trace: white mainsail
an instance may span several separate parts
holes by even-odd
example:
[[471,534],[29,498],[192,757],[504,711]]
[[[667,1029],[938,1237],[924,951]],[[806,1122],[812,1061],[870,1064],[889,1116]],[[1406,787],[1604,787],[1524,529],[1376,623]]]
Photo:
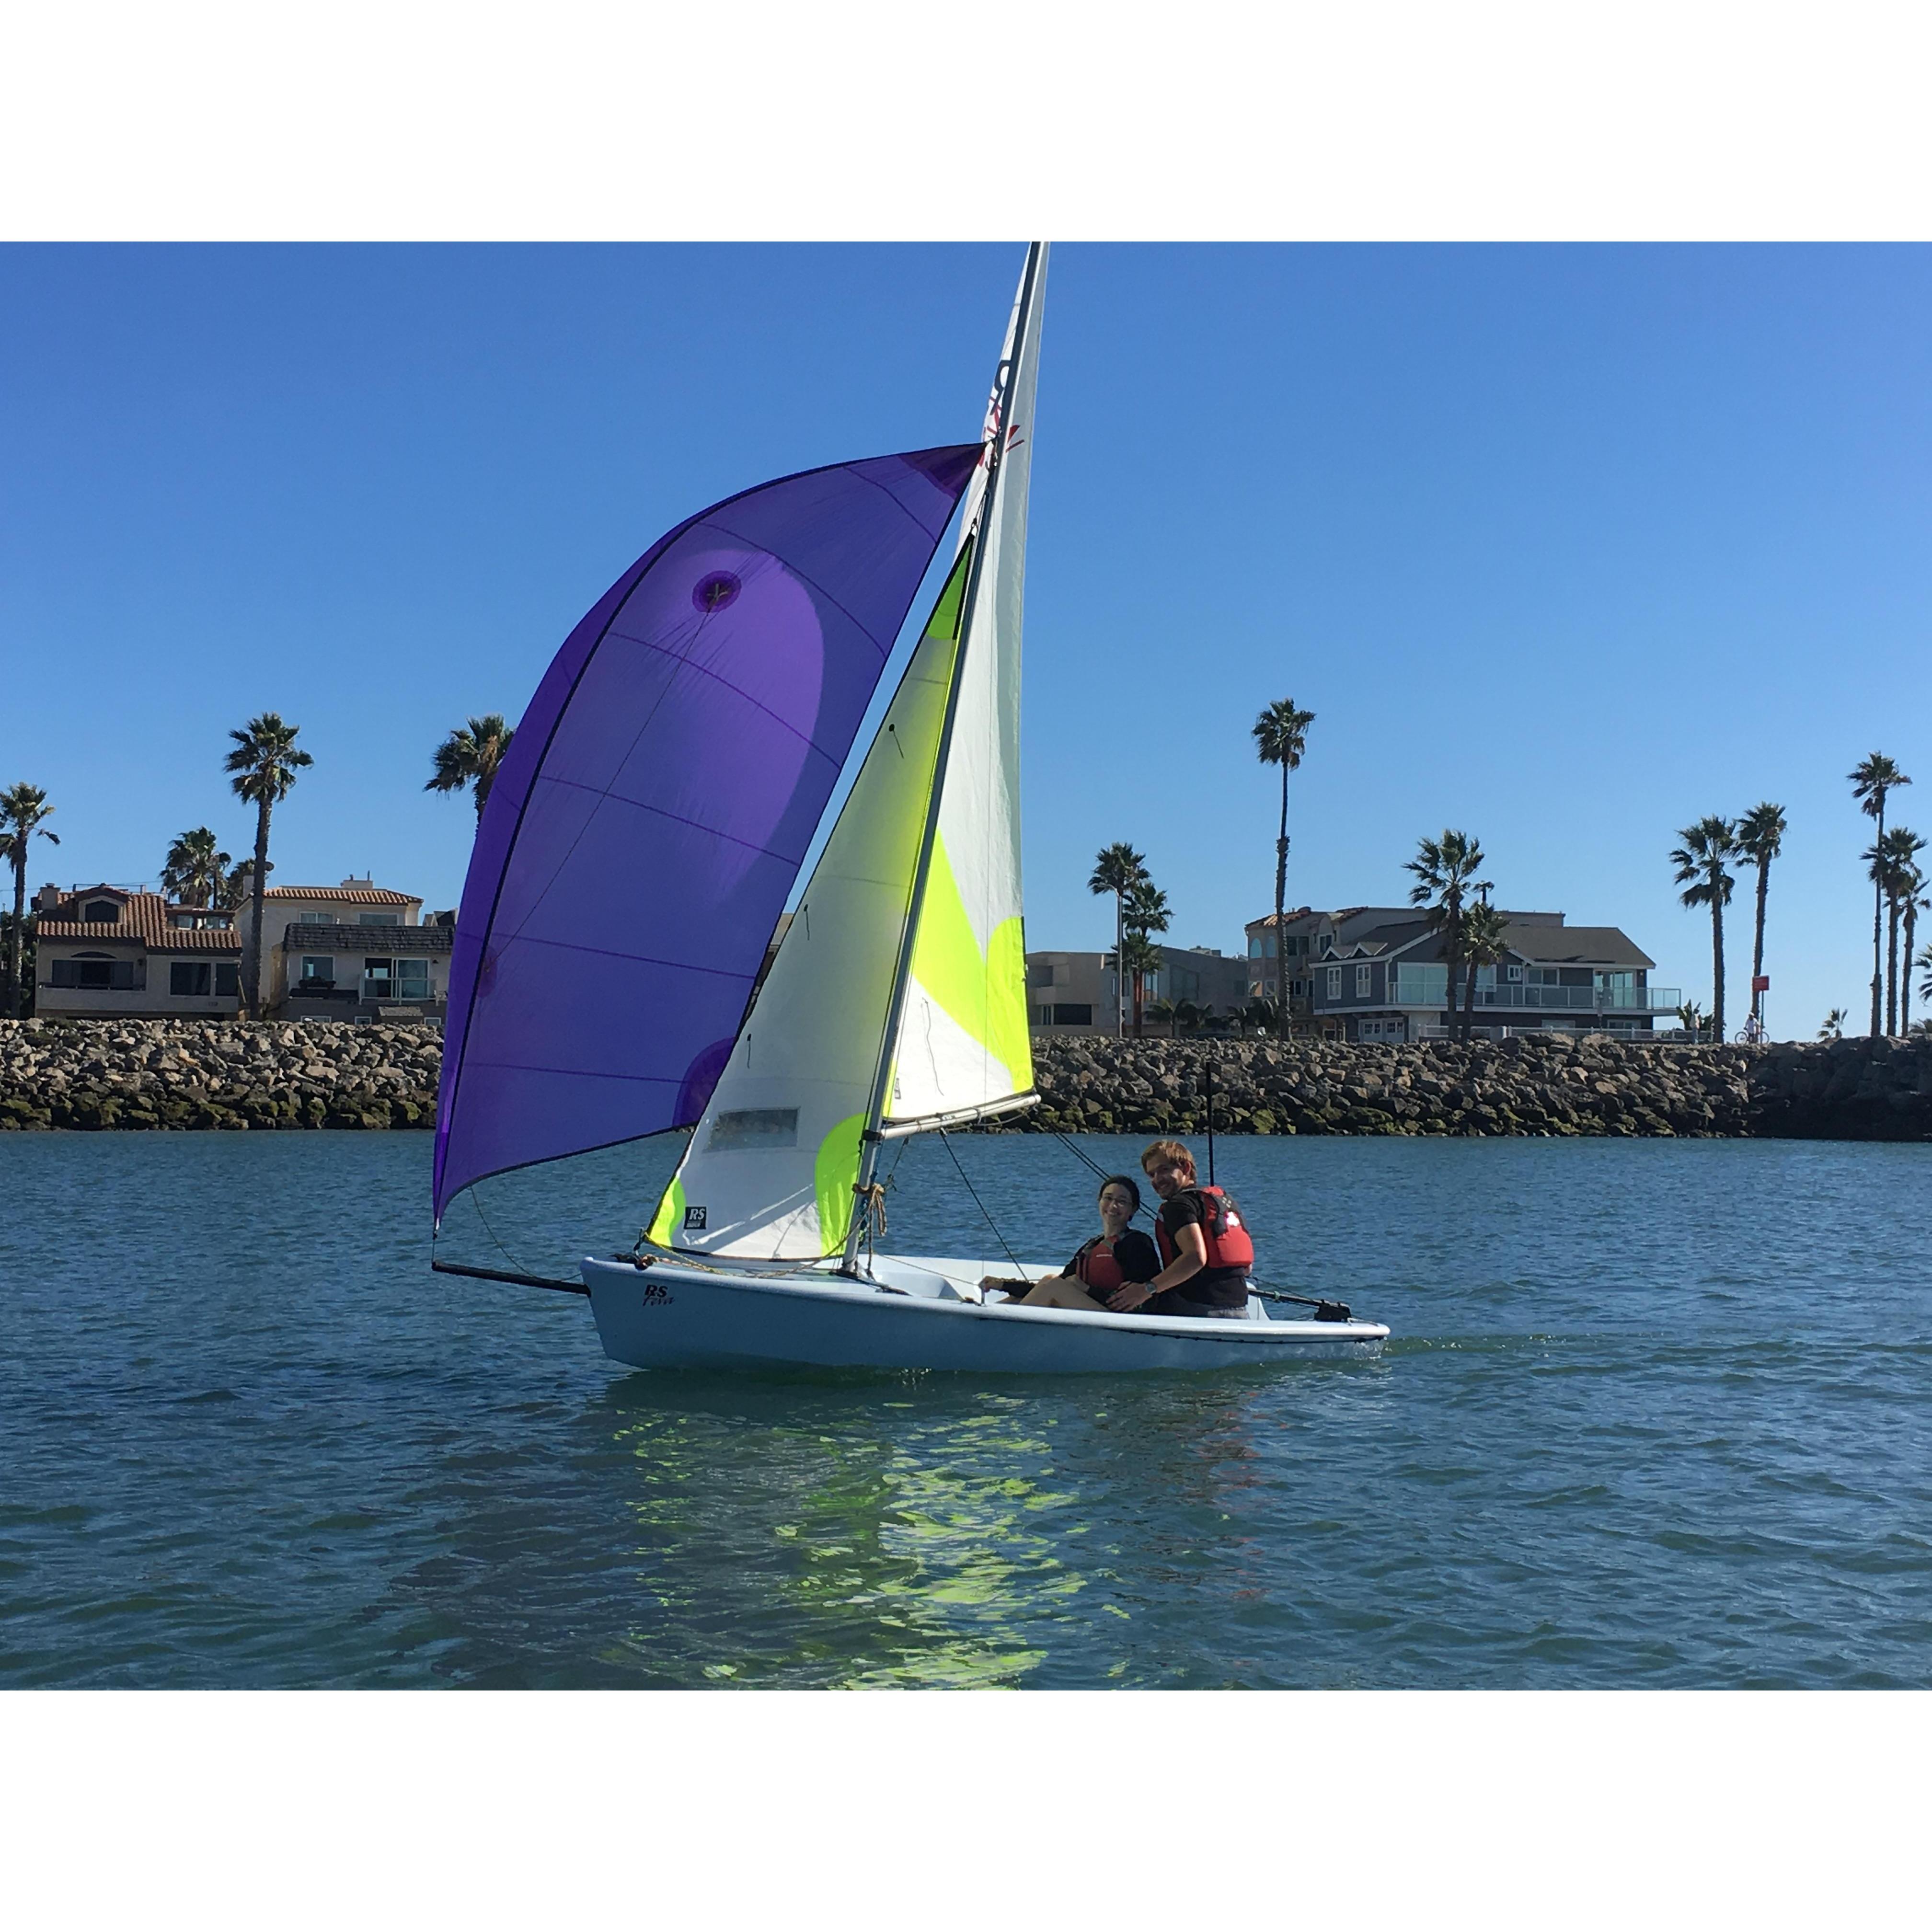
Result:
[[1022,608],[1030,464],[1046,264],[1043,247],[1029,261],[1010,324],[988,429],[1000,454],[990,482],[991,516],[980,506],[984,552],[960,658],[956,710],[940,782],[936,836],[920,903],[907,988],[891,1060],[892,1076],[883,1110],[884,1121],[902,1126],[928,1118],[968,1118],[1032,1089],[1024,968],[1020,847],[1019,750]]
[[1046,248],[1029,250],[988,413],[986,460],[968,499],[959,554],[649,1234],[652,1241],[683,1251],[776,1260],[818,1258],[851,1247],[855,1184],[869,1178],[878,1132],[912,1132],[1023,1104],[1032,1085],[1022,924],[1018,784],[1020,651],[1026,518]]

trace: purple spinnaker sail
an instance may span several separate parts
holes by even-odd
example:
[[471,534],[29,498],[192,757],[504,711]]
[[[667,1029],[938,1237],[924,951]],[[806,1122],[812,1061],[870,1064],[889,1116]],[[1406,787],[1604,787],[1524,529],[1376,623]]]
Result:
[[981,452],[976,442],[835,466],[764,484],[705,511],[662,538],[622,577],[572,633],[541,682],[495,780],[478,832],[454,936],[434,1163],[436,1219],[458,1192],[488,1175],[694,1123],[723,1067],[770,938],[919,584]]

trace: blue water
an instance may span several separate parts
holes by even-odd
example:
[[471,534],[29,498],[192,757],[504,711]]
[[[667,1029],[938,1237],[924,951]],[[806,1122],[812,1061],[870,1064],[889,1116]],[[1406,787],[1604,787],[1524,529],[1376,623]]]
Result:
[[[1292,1139],[1223,1141],[1220,1167],[1261,1232],[1264,1273],[1347,1298],[1396,1331],[1381,1362],[1195,1378],[996,1383],[918,1376],[754,1383],[628,1372],[604,1359],[581,1300],[432,1276],[426,1270],[426,1135],[0,1136],[0,1685],[1921,1685],[1932,1681],[1932,1148],[1791,1143]],[[520,1267],[566,1271],[574,1250],[628,1244],[665,1157],[650,1146],[485,1185],[489,1228]],[[974,1185],[1032,1255],[1062,1257],[1087,1231],[1088,1177],[1052,1139],[1001,1136],[954,1142]],[[939,1144],[908,1145],[892,1204],[894,1247],[982,1252],[986,1227]],[[473,1210],[458,1205],[447,1239],[470,1259],[504,1260]],[[1130,1143],[1092,1139],[1104,1165],[1131,1166]]]

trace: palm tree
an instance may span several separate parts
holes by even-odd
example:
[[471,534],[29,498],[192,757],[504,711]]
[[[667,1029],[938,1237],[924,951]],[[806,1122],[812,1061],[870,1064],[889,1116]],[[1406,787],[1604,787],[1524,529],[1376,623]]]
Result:
[[1419,842],[1418,857],[1405,863],[1418,881],[1409,892],[1412,905],[1428,907],[1427,922],[1431,929],[1444,933],[1444,954],[1447,971],[1445,1025],[1453,1037],[1456,1031],[1456,970],[1462,955],[1465,899],[1473,890],[1475,875],[1485,856],[1477,841],[1460,830],[1445,830],[1439,841],[1425,838]]
[[466,730],[452,730],[434,755],[434,772],[424,788],[434,791],[455,792],[473,786],[475,808],[479,822],[502,758],[509,748],[514,733],[500,713],[468,718]]
[[1273,1001],[1264,998],[1257,997],[1250,1000],[1243,1010],[1242,1017],[1246,1025],[1258,1031],[1273,1032],[1276,1028],[1278,1010]]
[[[1870,861],[1886,904],[1886,1030],[1888,1036],[1900,1031],[1898,943],[1905,901],[1912,896],[1921,875],[1916,860],[1927,841],[1908,828],[1895,825],[1864,856]],[[1909,975],[1911,944],[1908,938],[1906,946],[1907,972]]]
[[1921,911],[1932,910],[1932,900],[1927,897],[1927,888],[1932,880],[1916,863],[1911,867],[1911,876],[1905,898],[1904,916],[1906,969],[1900,986],[1900,1033],[1910,1032],[1910,1008],[1912,995],[1911,971],[1914,958],[1918,916]]
[[1503,914],[1484,901],[1466,910],[1462,922],[1462,951],[1468,965],[1462,1029],[1465,1039],[1472,1035],[1478,968],[1499,964],[1508,954],[1508,922]]
[[21,781],[0,795],[0,854],[10,865],[14,878],[14,907],[8,944],[8,974],[10,1016],[16,1022],[21,1018],[22,1006],[22,954],[26,908],[26,878],[31,839],[37,835],[57,845],[58,836],[46,830],[44,820],[54,812],[43,789]]
[[291,790],[298,771],[313,764],[312,757],[294,745],[299,728],[286,724],[276,712],[266,712],[251,719],[244,729],[230,732],[234,745],[225,762],[236,794],[257,807],[250,920],[244,955],[242,988],[249,1018],[260,1018],[261,932],[268,866],[268,854],[272,808]]
[[1153,1019],[1156,1024],[1165,1022],[1169,1024],[1171,1038],[1178,1037],[1178,1010],[1174,1001],[1163,998],[1150,1004],[1146,1009],[1147,1016]]
[[1125,975],[1120,962],[1122,944],[1125,935],[1124,896],[1132,886],[1147,878],[1144,856],[1125,842],[1117,842],[1100,850],[1088,883],[1089,890],[1096,896],[1112,893],[1116,898],[1116,923],[1117,1037],[1125,1033]]
[[1921,999],[1932,1003],[1932,944],[1929,944],[1917,956],[1913,963],[1928,976],[1919,983],[1918,992]]
[[169,847],[161,875],[162,887],[183,904],[200,908],[212,905],[218,897],[231,862],[230,855],[219,850],[215,834],[203,826],[179,835]]
[[1741,856],[1756,867],[1757,878],[1753,957],[1750,1011],[1754,1020],[1761,1018],[1761,994],[1756,982],[1763,976],[1763,946],[1768,872],[1772,861],[1780,855],[1786,823],[1781,806],[1763,802],[1738,820],[1736,828],[1736,843]]
[[1725,869],[1725,861],[1738,855],[1736,826],[1730,820],[1708,814],[1678,834],[1684,844],[1671,852],[1676,882],[1685,886],[1679,902],[1687,908],[1708,904],[1712,918],[1714,991],[1712,1019],[1714,1036],[1720,1042],[1724,1039],[1725,991],[1722,911],[1731,898],[1736,878]]
[[[1883,840],[1885,803],[1889,790],[1912,782],[1888,756],[1875,752],[1847,776],[1863,812],[1876,821],[1878,840]],[[1882,885],[1875,878],[1874,932],[1874,972],[1871,984],[1870,1035],[1875,1038],[1880,1035],[1881,1013],[1881,932],[1883,897]]]
[[1312,712],[1298,710],[1291,698],[1270,703],[1259,715],[1252,728],[1260,761],[1281,767],[1282,791],[1275,882],[1274,914],[1276,964],[1276,1006],[1286,1011],[1285,910],[1286,868],[1288,851],[1288,778],[1298,766],[1304,754],[1307,731],[1315,718]]
[[1828,1012],[1819,1031],[1818,1038],[1821,1040],[1835,1040],[1843,1038],[1843,1028],[1849,1016],[1848,1010],[1840,1007],[1833,1007]]
[[1690,1036],[1694,1040],[1701,1040],[1708,1023],[1707,1018],[1700,1005],[1694,1001],[1687,1001],[1676,1009],[1676,1016],[1680,1024]]

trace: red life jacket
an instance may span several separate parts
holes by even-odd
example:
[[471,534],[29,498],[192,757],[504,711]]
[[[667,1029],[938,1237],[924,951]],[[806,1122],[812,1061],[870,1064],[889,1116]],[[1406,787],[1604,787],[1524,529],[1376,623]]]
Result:
[[[1211,1185],[1201,1185],[1182,1191],[1195,1197],[1201,1210],[1201,1226],[1206,1250],[1206,1269],[1248,1269],[1255,1260],[1252,1242],[1237,1204],[1223,1189]],[[1175,1259],[1178,1250],[1163,1217],[1156,1220],[1156,1234],[1164,1268]]]
[[1110,1247],[1105,1246],[1099,1237],[1082,1250],[1076,1269],[1077,1276],[1089,1289],[1098,1293],[1108,1293],[1124,1285],[1126,1277]]

